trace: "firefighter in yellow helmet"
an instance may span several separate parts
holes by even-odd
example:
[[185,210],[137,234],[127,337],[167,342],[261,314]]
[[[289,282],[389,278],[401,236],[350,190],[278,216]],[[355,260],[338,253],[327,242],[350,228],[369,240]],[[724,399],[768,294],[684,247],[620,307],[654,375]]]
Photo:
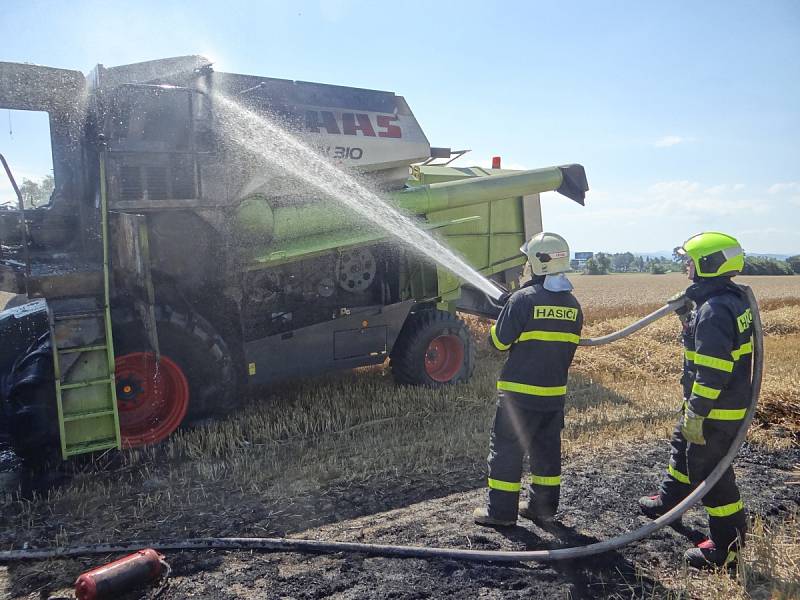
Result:
[[[730,280],[744,268],[744,253],[737,240],[725,233],[707,232],[690,237],[678,251],[686,258],[689,276],[694,282],[685,293],[694,304],[694,311],[685,310],[682,316],[684,352],[682,384],[684,396],[682,416],[671,438],[671,455],[667,471],[657,494],[640,498],[641,511],[652,519],[662,515],[686,497],[697,484],[706,478],[727,452],[749,406],[751,399],[752,315],[745,293]],[[733,470],[730,466],[717,484],[704,496],[703,503],[709,516],[710,538],[684,553],[686,562],[695,568],[709,568],[735,565],[737,554],[744,540],[746,517]]]
[[[492,428],[488,461],[488,505],[476,508],[473,515],[476,524],[493,526],[509,526],[516,523],[518,515],[532,519],[551,519],[559,503],[561,466],[561,433],[564,423],[564,404],[568,371],[579,341],[583,319],[580,305],[571,292],[572,286],[564,274],[569,268],[569,249],[565,240],[557,234],[544,232],[536,235],[520,250],[529,257],[533,278],[509,297],[490,333],[492,347],[509,354],[497,384],[498,394],[495,417]],[[526,453],[530,456],[531,472],[528,503],[519,503],[523,458]]]

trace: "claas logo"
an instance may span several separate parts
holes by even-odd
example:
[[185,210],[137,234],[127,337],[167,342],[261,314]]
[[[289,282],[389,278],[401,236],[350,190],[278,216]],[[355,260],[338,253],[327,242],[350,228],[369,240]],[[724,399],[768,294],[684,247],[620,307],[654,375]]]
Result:
[[354,136],[361,135],[367,137],[402,138],[402,131],[399,125],[393,124],[400,119],[394,115],[377,115],[374,120],[368,113],[341,113],[339,120],[333,111],[321,111],[307,110],[305,124],[307,131],[317,133],[325,133],[333,135],[350,135]]

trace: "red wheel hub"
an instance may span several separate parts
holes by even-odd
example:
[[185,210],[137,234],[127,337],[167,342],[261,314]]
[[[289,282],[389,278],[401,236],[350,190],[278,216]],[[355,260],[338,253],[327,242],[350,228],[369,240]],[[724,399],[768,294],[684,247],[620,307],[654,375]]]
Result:
[[154,354],[149,352],[136,352],[117,357],[115,363],[115,377],[122,443],[126,447],[138,447],[159,442],[167,438],[180,424],[187,412],[189,400],[189,387],[188,382],[181,368],[169,358],[162,355],[161,360],[157,362]]
[[435,381],[444,383],[453,379],[461,369],[464,359],[464,345],[461,339],[455,335],[442,335],[435,338],[430,342],[425,355],[425,370],[428,376]]

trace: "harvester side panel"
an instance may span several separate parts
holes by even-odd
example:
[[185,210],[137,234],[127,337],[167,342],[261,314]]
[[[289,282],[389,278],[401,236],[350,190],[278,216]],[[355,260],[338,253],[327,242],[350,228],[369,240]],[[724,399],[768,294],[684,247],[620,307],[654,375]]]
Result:
[[292,377],[304,377],[330,370],[346,369],[371,364],[380,364],[386,359],[414,303],[410,300],[386,306],[369,306],[355,307],[331,320],[245,343],[245,349],[250,384],[265,384]]
[[[480,218],[447,227],[441,230],[445,243],[483,274],[489,276],[522,267],[526,259],[518,251],[528,237],[541,231],[541,213],[538,193],[504,198],[491,198],[481,202],[433,211],[425,215],[430,220],[452,220],[475,216]],[[477,167],[469,168],[425,166],[415,166],[412,172],[414,185],[434,184],[511,174],[516,172],[507,170],[488,170]],[[445,303],[457,300],[461,294],[460,281],[447,270],[437,267],[438,281],[437,295]]]

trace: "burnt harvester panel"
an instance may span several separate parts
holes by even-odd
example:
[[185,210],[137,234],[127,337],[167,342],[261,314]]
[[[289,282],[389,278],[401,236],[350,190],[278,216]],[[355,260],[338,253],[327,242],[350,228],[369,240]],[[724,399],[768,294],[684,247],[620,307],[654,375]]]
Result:
[[[21,195],[0,212],[0,289],[46,301],[30,307],[25,327],[3,327],[4,375],[13,382],[26,358],[38,363],[32,384],[38,391],[20,404],[12,389],[3,392],[7,426],[29,428],[31,414],[42,431],[56,432],[36,446],[51,445],[66,456],[105,447],[139,446],[163,440],[183,422],[229,413],[246,386],[389,361],[399,383],[437,386],[470,379],[475,349],[457,310],[491,316],[497,311],[483,293],[395,241],[390,233],[365,222],[297,175],[248,155],[226,127],[223,106],[230,101],[255,115],[279,121],[286,131],[364,183],[447,244],[484,275],[505,286],[515,287],[525,259],[518,251],[524,240],[542,229],[539,193],[555,190],[582,204],[587,185],[582,166],[570,165],[525,171],[455,167],[449,162],[462,153],[431,146],[404,97],[388,92],[219,72],[203,56],[187,56],[109,68],[99,65],[89,74],[32,65],[0,62],[0,108],[47,111],[50,122],[55,188],[46,206],[23,208]],[[75,313],[87,314],[67,347],[47,332],[69,328]],[[18,452],[31,458],[45,454],[21,443]],[[5,174],[13,179],[15,157],[7,156]],[[7,313],[0,313],[0,323],[12,323]]]

